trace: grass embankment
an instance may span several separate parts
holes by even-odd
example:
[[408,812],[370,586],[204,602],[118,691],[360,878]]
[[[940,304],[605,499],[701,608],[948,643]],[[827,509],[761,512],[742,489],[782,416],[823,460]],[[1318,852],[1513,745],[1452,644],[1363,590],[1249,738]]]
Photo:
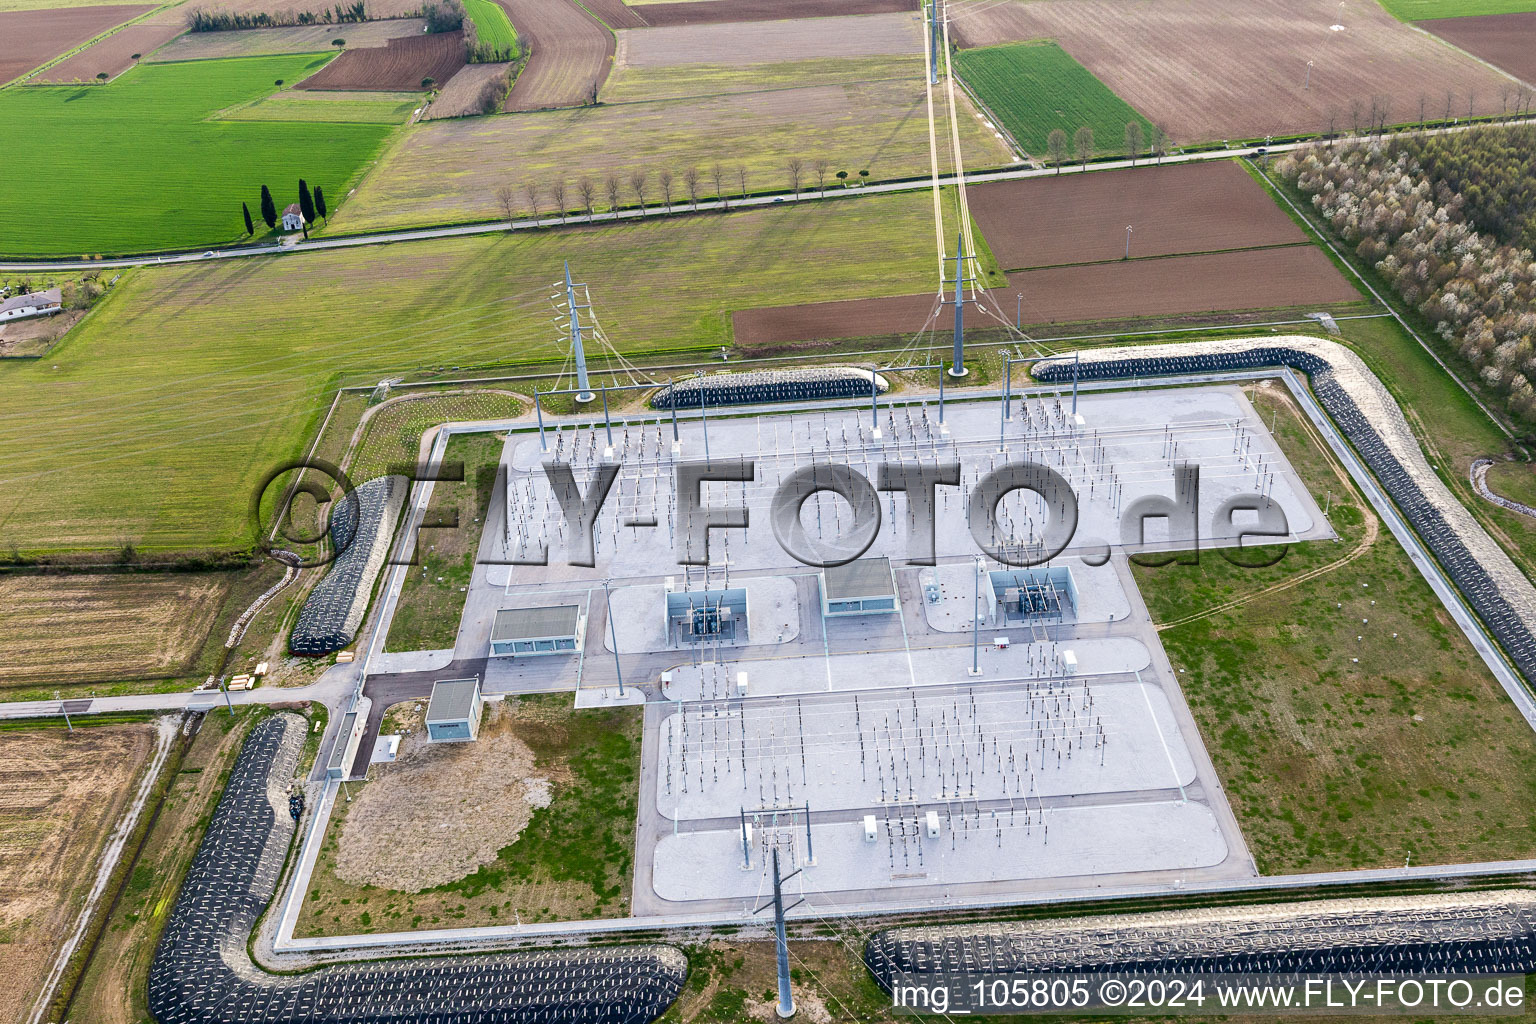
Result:
[[[558,208],[550,190],[564,183],[566,210],[585,212],[578,183],[589,179],[596,211],[609,209],[604,181],[611,172],[621,180],[620,207],[639,208],[629,178],[634,171],[646,173],[645,201],[649,209],[666,204],[660,175],[671,172],[671,208],[688,209],[687,171],[697,169],[700,199],[717,196],[711,170],[717,162],[722,168],[721,192],[730,200],[743,192],[737,169],[745,169],[747,193],[791,191],[790,159],[801,160],[800,192],[816,190],[815,164],[827,161],[827,188],[835,187],[837,170],[864,181],[926,176],[930,171],[924,78],[917,78],[585,107],[490,117],[436,120],[412,127],[381,159],[334,222],[337,231],[349,233],[505,218],[497,190],[510,185],[518,215],[532,213],[523,189],[531,185],[539,191],[541,216],[552,216]],[[959,129],[969,169],[1011,164],[1013,158],[961,98]]]
[[563,232],[521,233],[312,254],[300,259],[224,262],[130,272],[44,362],[0,362],[0,490],[6,497],[0,551],[118,549],[127,539],[143,550],[246,547],[254,541],[248,504],[262,477],[284,460],[303,455],[340,382],[372,384],[389,374],[469,376],[473,367],[559,361],[564,342],[550,320],[549,289],[566,258],[586,281],[609,340],[627,355],[706,351],[731,341],[730,312],[739,307],[906,292],[930,280],[932,268],[931,204],[923,195],[904,195]]
[[299,936],[395,931],[434,927],[466,927],[550,920],[624,916],[628,911],[632,879],[642,711],[635,707],[575,711],[569,693],[508,698],[513,732],[535,754],[534,770],[552,779],[552,800],[547,807],[535,809],[528,825],[515,842],[500,851],[495,861],[452,883],[413,893],[348,883],[335,875],[340,838],[349,804],[338,802],[327,829],[296,931]]
[[1137,122],[1142,126],[1144,142],[1150,144],[1152,124],[1055,43],[1044,41],[961,50],[953,57],[959,72],[981,100],[1001,121],[1021,147],[1038,160],[1048,155],[1048,135],[1058,128],[1066,133],[1068,161],[1074,159],[1073,140],[1078,129],[1088,127],[1093,131],[1094,151],[1099,156],[1124,154],[1126,123]]
[[443,480],[435,482],[426,522],[447,524],[457,517],[457,528],[424,529],[418,539],[418,565],[406,573],[384,649],[391,652],[453,648],[466,598],[463,588],[469,586],[486,518],[489,512],[504,439],[498,433],[455,436],[446,447],[445,463],[462,462],[465,478],[459,482]]
[[1243,569],[1208,551],[1196,566],[1136,567],[1136,577],[1156,622],[1180,622],[1160,634],[1260,871],[1268,874],[1402,865],[1512,859],[1528,856],[1536,836],[1536,738],[1403,552],[1278,388],[1258,389],[1265,419],[1278,407],[1276,437],[1320,505],[1332,502],[1331,521],[1341,540],[1293,546],[1280,563],[1265,569]]
[[310,54],[136,66],[106,85],[31,86],[0,91],[0,122],[7,125],[5,188],[0,190],[0,223],[7,225],[0,246],[5,255],[69,255],[132,252],[223,243],[245,238],[240,203],[247,203],[260,231],[259,188],[269,185],[279,210],[296,199],[298,178],[323,188],[334,205],[340,205],[368,160],[377,154],[392,129],[383,125],[211,120],[214,111],[260,99],[317,71],[331,56]]

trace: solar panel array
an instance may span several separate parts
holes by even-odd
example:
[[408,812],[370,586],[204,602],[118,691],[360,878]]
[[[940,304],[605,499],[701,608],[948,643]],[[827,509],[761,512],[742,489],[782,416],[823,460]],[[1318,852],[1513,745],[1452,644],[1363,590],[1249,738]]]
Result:
[[1526,679],[1536,684],[1536,639],[1501,592],[1494,580],[1414,480],[1335,376],[1330,365],[1318,355],[1283,346],[1260,346],[1243,351],[1184,356],[1153,356],[1088,362],[1054,362],[1036,367],[1035,377],[1046,382],[1067,383],[1076,375],[1080,380],[1094,380],[1194,374],[1288,366],[1309,374],[1315,395],[1484,624]]
[[382,560],[374,556],[383,529],[392,534],[405,489],[405,480],[399,476],[372,478],[332,505],[329,527],[332,549],[339,553],[328,568],[324,579],[314,588],[304,606],[290,638],[290,650],[297,655],[318,656],[333,652],[350,644]]
[[[679,409],[698,408],[704,400],[710,407],[762,403],[788,402],[827,399],[868,398],[871,393],[870,372],[851,368],[813,367],[793,370],[754,371],[707,376],[674,383],[658,392],[651,400],[652,407],[660,409]],[[875,388],[880,394],[888,390],[889,384],[877,376]]]
[[422,1024],[525,1024],[554,1021],[599,1024],[644,1024],[663,1013],[680,992],[687,975],[686,957],[673,947],[650,945],[587,950],[398,960],[325,967],[297,975],[268,975],[253,964],[247,952],[247,936],[275,892],[296,823],[275,812],[268,788],[283,785],[294,773],[307,727],[302,717],[279,714],[256,725],[244,745],[173,908],[148,974],[148,1006],[159,1024],[370,1024],[389,1021]]
[[877,932],[866,943],[863,959],[875,978],[887,990],[899,975],[1018,973],[1065,971],[1132,973],[1430,973],[1483,974],[1526,973],[1536,967],[1536,924],[1529,904],[1501,905],[1498,893],[1482,893],[1474,900],[1449,905],[1436,896],[1342,901],[1336,907],[1303,904],[1275,915],[1273,906],[1252,908],[1252,917],[1239,908],[1200,919],[1172,913],[1142,921],[1133,916],[1063,926],[1008,924],[915,928]]

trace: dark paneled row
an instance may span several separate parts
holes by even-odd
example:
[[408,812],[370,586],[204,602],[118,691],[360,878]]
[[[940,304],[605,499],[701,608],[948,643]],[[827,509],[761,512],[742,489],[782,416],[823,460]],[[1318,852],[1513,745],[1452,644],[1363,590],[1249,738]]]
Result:
[[391,499],[403,485],[402,477],[378,477],[359,486],[332,505],[329,526],[330,541],[336,556],[327,569],[325,578],[311,591],[290,637],[290,650],[297,655],[320,656],[340,649],[351,643],[355,626],[348,626],[356,603],[370,592],[379,566],[371,563],[371,555],[381,530],[393,531],[398,504]]
[[[869,397],[871,393],[870,373],[849,368],[814,367],[795,370],[756,371],[705,376],[674,383],[658,392],[651,400],[652,407],[660,409],[699,408],[702,401],[710,407],[735,405]],[[877,379],[876,389],[883,394],[889,385]]]
[[688,973],[684,955],[669,946],[639,946],[583,951],[407,959],[320,968],[300,975],[276,976],[264,973],[248,958],[247,937],[275,892],[295,823],[275,810],[268,786],[280,787],[294,774],[305,731],[304,719],[281,714],[258,724],[246,741],[181,890],[153,960],[148,979],[148,1005],[159,1024],[367,1024],[371,1022],[411,1022],[415,1024],[533,1024],[537,1022],[590,1022],[594,1024],[644,1024],[663,1013],[679,993]]
[[1195,374],[1286,366],[1308,373],[1318,400],[1361,457],[1489,631],[1529,682],[1536,683],[1536,640],[1485,569],[1399,461],[1344,388],[1337,381],[1329,363],[1318,355],[1289,347],[1265,345],[1238,352],[1204,354],[1196,356],[1154,356],[1076,363],[1061,360],[1035,366],[1035,377],[1046,382],[1069,383],[1075,374],[1081,381]]

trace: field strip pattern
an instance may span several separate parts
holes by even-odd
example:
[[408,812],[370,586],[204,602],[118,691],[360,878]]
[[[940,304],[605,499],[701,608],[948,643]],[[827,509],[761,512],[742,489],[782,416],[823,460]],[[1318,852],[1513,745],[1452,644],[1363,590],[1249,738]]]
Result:
[[920,18],[911,12],[752,23],[733,23],[622,31],[619,36],[616,64],[632,67],[663,67],[692,64],[744,65],[819,58],[850,58],[900,54],[921,55],[924,46]]
[[154,9],[155,4],[111,4],[36,11],[0,11],[0,86],[108,30]]
[[528,51],[528,58],[503,107],[508,111],[524,111],[577,106],[594,101],[611,68],[616,42],[612,31],[574,0],[500,0]]
[[287,813],[277,813],[297,766],[308,724],[298,716],[280,713],[257,724],[245,742],[176,901],[149,970],[148,1007],[160,1024],[276,1024],[298,1019],[335,1024],[391,1019],[494,1020],[512,1022],[563,1020],[619,1024],[655,1019],[675,1000],[687,975],[686,957],[667,946],[633,946],[574,952],[459,956],[320,968],[303,974],[274,976],[259,970],[250,959],[245,940],[277,887],[295,825]]

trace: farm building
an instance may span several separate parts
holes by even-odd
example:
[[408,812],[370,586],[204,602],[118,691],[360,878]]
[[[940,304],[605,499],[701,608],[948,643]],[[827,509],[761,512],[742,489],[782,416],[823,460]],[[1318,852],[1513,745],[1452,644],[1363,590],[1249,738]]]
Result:
[[287,231],[298,231],[304,228],[305,220],[298,203],[292,203],[283,212],[281,220],[282,230]]
[[467,742],[477,738],[482,712],[479,678],[435,681],[425,717],[429,742]]
[[490,653],[492,657],[544,655],[579,652],[582,648],[586,614],[580,605],[560,605],[560,606],[500,609],[496,614],[491,631]]
[[824,617],[896,612],[899,608],[892,568],[888,557],[860,558],[839,566],[828,567],[822,571],[822,608]]
[[62,298],[60,289],[54,288],[38,292],[22,294],[0,302],[0,322],[55,314],[62,310]]

